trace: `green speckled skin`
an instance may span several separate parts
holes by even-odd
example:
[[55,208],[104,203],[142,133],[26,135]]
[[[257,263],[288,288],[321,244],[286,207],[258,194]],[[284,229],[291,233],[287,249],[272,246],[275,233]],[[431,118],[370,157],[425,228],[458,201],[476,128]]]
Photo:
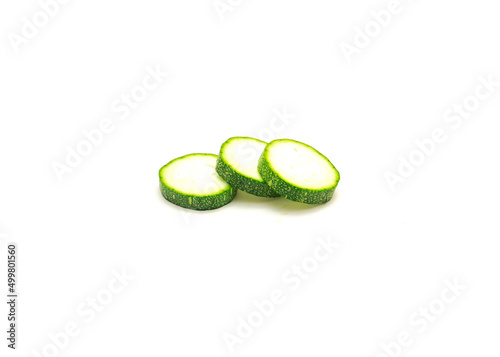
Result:
[[[267,159],[267,146],[259,159],[258,170],[263,179],[270,185],[272,189],[282,196],[290,200],[308,204],[320,204],[325,203],[331,200],[336,187],[340,178],[338,174],[338,179],[332,186],[325,189],[318,190],[305,188],[296,186],[286,181],[272,168],[272,164]],[[338,173],[338,172],[332,163],[332,168]],[[272,143],[281,140],[276,140],[270,143]],[[325,156],[318,152],[318,155]],[[309,146],[308,145],[298,142],[303,145]],[[286,141],[290,139],[282,139]]]
[[229,184],[234,187],[238,189],[257,196],[271,198],[276,197],[281,196],[273,190],[266,182],[261,182],[251,178],[242,175],[237,172],[233,169],[219,156],[216,167],[216,172]]
[[[184,156],[171,161],[160,169],[160,189],[162,194],[165,199],[174,204],[186,208],[196,210],[210,210],[219,208],[231,202],[237,193],[237,189],[231,186],[217,194],[203,196],[189,195],[181,193],[170,187],[166,183],[162,181],[161,172],[163,168],[176,160],[184,158]],[[214,154],[189,154],[192,155],[208,155],[216,157]]]
[[[271,198],[279,197],[280,195],[271,188],[266,182],[257,180],[243,175],[235,170],[224,160],[222,152],[224,147],[225,142],[221,147],[221,151],[217,160],[216,169],[217,174],[223,178],[228,184],[240,190],[257,196]],[[230,138],[227,142],[234,138]],[[248,138],[251,139],[256,140],[258,139]],[[241,137],[235,137],[238,139]]]
[[196,210],[209,210],[219,208],[231,202],[234,197],[235,197],[237,190],[233,187],[217,195],[211,196],[187,196],[167,187],[160,179],[160,189],[163,197],[172,203],[185,208]]

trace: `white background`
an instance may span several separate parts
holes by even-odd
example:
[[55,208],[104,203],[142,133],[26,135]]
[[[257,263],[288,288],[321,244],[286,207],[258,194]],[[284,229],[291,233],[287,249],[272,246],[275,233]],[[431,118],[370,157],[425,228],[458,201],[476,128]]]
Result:
[[[357,26],[363,29],[372,16],[369,12],[387,9],[388,1],[243,1],[221,19],[210,1],[71,1],[60,9],[38,33],[15,51],[8,34],[21,32],[24,17],[31,19],[41,8],[35,0],[19,0],[0,4],[0,23],[4,36],[0,48],[0,156],[0,232],[5,233],[0,260],[5,268],[5,241],[16,241],[19,246],[20,335],[18,355],[32,356],[51,343],[49,335],[61,332],[70,321],[82,329],[56,356],[112,355],[219,356],[229,355],[222,333],[235,333],[239,317],[246,318],[253,309],[252,301],[266,299],[274,288],[288,291],[280,276],[312,253],[318,234],[329,234],[342,244],[335,254],[318,268],[251,336],[234,349],[238,356],[376,356],[383,352],[379,344],[394,341],[402,330],[410,333],[414,342],[398,354],[408,356],[444,356],[497,355],[500,313],[498,200],[500,87],[457,129],[443,120],[443,113],[474,93],[480,77],[500,80],[498,4],[490,0],[460,1],[401,1],[401,11],[348,63],[341,49],[342,42],[353,44]],[[230,205],[207,213],[181,209],[162,199],[158,187],[158,169],[175,157],[194,152],[218,152],[221,143],[231,136],[258,136],[284,108],[295,116],[290,124],[273,133],[276,138],[287,137],[306,142],[328,156],[342,174],[334,199],[324,206],[306,206],[281,199],[269,200],[239,194]],[[414,141],[428,138],[436,127],[446,131],[447,138],[393,193],[383,175],[398,172],[399,154],[407,158],[417,147]],[[59,182],[51,164],[65,161],[67,146],[74,148],[84,137],[81,131],[96,129],[103,117],[113,121],[114,131]],[[409,324],[409,317],[441,294],[445,279],[456,279],[468,287],[422,334]],[[171,75],[122,121],[110,105],[143,81],[147,66],[158,66]],[[76,313],[77,307],[106,288],[114,270],[124,269],[135,278],[89,323]],[[2,267],[2,295],[6,294],[5,271]],[[6,326],[6,312],[2,308],[1,327]],[[2,332],[1,356],[7,350]]]

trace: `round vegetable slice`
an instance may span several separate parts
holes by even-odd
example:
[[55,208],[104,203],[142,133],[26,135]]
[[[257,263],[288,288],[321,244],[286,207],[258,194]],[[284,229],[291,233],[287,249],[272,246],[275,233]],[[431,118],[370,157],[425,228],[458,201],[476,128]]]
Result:
[[160,188],[163,197],[169,201],[181,207],[197,210],[207,210],[219,208],[231,202],[236,194],[237,190],[219,177],[215,170],[217,155],[211,154],[190,154],[178,158],[171,161],[159,170]]
[[266,197],[277,197],[279,196],[262,178],[258,171],[258,164],[259,158],[267,144],[266,142],[256,139],[248,137],[232,137],[222,144],[216,166],[216,172],[227,182],[234,187],[238,189],[257,196]]
[[259,160],[258,170],[264,180],[278,193],[288,199],[299,202],[313,204],[326,203],[331,199],[340,178],[339,172],[327,158],[315,149],[308,145],[294,140],[286,139],[279,139],[271,142],[266,146]]

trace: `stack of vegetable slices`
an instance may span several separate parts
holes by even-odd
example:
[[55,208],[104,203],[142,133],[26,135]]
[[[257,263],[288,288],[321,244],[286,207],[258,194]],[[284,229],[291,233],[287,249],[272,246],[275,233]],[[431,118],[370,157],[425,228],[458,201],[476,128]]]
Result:
[[325,156],[309,145],[290,139],[279,139],[268,143],[249,137],[232,137],[222,144],[219,155],[209,154],[190,154],[173,160],[161,168],[159,172],[161,194],[169,201],[181,207],[198,210],[207,210],[219,208],[231,202],[238,189],[257,196],[272,198],[281,196],[293,201],[311,204],[327,203],[332,197],[340,178],[338,171]]

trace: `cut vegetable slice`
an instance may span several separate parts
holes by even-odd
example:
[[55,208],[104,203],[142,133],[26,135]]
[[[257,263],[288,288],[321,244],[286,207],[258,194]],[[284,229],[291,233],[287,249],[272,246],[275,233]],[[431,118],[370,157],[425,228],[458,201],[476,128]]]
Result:
[[310,146],[294,140],[285,139],[271,141],[266,147],[259,160],[258,170],[262,177],[278,194],[294,201],[311,204],[315,204],[328,202],[332,197],[340,177],[339,173],[333,165],[326,157]]
[[216,171],[224,180],[234,187],[238,189],[257,196],[266,197],[277,197],[279,196],[262,178],[257,169],[259,158],[267,144],[267,143],[260,140],[248,137],[232,137],[223,143],[221,147],[219,156],[217,160]]
[[181,207],[197,210],[207,210],[219,208],[231,202],[235,195],[237,190],[219,177],[215,170],[217,155],[211,154],[192,154],[180,157],[171,161],[160,169],[159,173],[161,193],[165,199]]

